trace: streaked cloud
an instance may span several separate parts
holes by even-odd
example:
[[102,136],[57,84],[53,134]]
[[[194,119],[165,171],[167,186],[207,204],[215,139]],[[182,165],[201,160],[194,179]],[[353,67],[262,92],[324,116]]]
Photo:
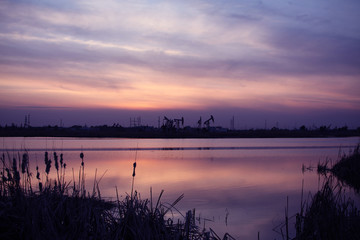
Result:
[[359,20],[360,3],[356,1],[286,1],[182,1],[178,2],[156,1],[65,1],[60,4],[50,1],[1,1],[0,6],[0,98],[2,107],[26,106],[101,107],[107,108],[160,110],[165,109],[209,109],[222,107],[267,109],[269,105],[303,109],[360,109],[360,99],[358,95],[360,70],[360,28],[355,22]]

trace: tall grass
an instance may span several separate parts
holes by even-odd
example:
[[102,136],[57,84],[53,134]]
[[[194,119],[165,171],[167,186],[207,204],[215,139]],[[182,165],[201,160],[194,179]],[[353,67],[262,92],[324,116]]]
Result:
[[[53,153],[53,160],[46,151],[44,157],[45,171],[42,175],[37,165],[35,179],[29,168],[29,156],[27,152],[22,155],[13,156],[2,154],[1,159],[2,169],[0,183],[0,239],[131,239],[142,239],[146,240],[165,239],[220,239],[214,231],[202,229],[195,224],[195,210],[189,211],[184,215],[182,220],[176,220],[172,218],[167,218],[169,212],[176,211],[175,205],[185,196],[181,195],[172,203],[167,205],[161,202],[162,192],[154,203],[151,195],[151,199],[141,199],[140,194],[132,189],[131,196],[127,195],[124,199],[117,198],[116,201],[106,201],[101,198],[99,183],[102,177],[98,181],[95,173],[93,189],[92,193],[86,191],[85,184],[85,168],[84,153],[80,154],[81,162],[76,183],[74,169],[72,169],[73,178],[72,182],[65,182],[66,165],[62,154]],[[56,170],[55,179],[49,178],[53,162]],[[233,239],[228,233],[222,239]],[[133,177],[134,182],[136,166],[134,162]]]
[[341,181],[352,187],[358,192],[360,191],[360,144],[358,144],[356,148],[348,155],[343,155],[339,161],[332,167],[331,172]]
[[[305,203],[301,203],[301,210],[296,216],[296,235],[295,239],[360,239],[360,217],[359,204],[355,204],[355,201],[348,196],[344,189],[348,187],[353,188],[358,194],[360,187],[360,161],[359,144],[349,155],[344,154],[339,154],[339,159],[331,168],[329,158],[323,163],[318,163],[317,172],[325,177],[325,181],[321,189]],[[360,198],[356,194],[354,198]],[[331,173],[330,177],[326,173]]]
[[335,183],[334,177],[330,177],[324,184],[321,190],[318,191],[304,206],[305,209],[301,209],[301,212],[296,215],[296,222],[295,226],[296,230],[296,237],[293,239],[316,239],[320,240],[322,239],[326,240],[337,239],[337,240],[344,239],[360,239],[360,212],[354,201],[345,195],[342,187],[339,183]]
[[318,163],[317,170],[318,174],[326,176],[329,172],[330,173],[337,177],[338,180],[354,189],[358,192],[360,191],[360,143],[348,154],[346,154],[339,152],[339,159],[333,166],[328,158],[325,162]]

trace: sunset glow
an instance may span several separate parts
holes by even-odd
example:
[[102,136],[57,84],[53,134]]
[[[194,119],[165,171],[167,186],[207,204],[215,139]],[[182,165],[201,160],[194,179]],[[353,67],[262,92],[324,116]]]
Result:
[[[201,113],[214,115],[220,125],[227,127],[229,119],[234,115],[239,119],[238,126],[252,124],[252,118],[281,119],[279,112],[287,118],[284,126],[294,125],[298,118],[293,116],[294,112],[302,114],[303,124],[328,124],[357,126],[360,119],[360,70],[360,30],[358,25],[360,5],[357,1],[302,2],[212,1],[188,1],[174,2],[152,1],[93,1],[38,2],[6,1],[0,2],[0,114],[8,116],[0,119],[0,125],[22,122],[18,115],[33,114],[33,123],[38,125],[47,124],[41,120],[43,115],[48,114],[43,108],[87,109],[96,115],[96,109],[109,109],[122,111],[128,117],[140,116],[149,110],[155,113],[147,118],[149,124],[156,122],[157,117],[170,110],[189,117],[191,123]],[[70,125],[77,122],[63,111],[63,117]],[[91,118],[88,123],[101,124],[96,118]],[[55,117],[49,121],[58,122],[59,118]],[[314,113],[322,110],[321,116]]]

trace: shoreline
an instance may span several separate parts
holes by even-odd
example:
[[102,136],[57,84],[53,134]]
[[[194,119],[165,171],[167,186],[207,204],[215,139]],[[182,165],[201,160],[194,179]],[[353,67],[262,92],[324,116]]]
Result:
[[0,137],[52,137],[107,138],[146,138],[150,139],[163,138],[175,139],[180,138],[320,138],[343,137],[360,137],[360,128],[354,129],[341,128],[327,129],[320,128],[312,130],[302,129],[295,129],[291,130],[274,128],[270,129],[229,130],[229,129],[217,127],[207,129],[189,128],[191,127],[180,129],[168,129],[149,127],[135,127],[131,128],[117,127],[111,127],[104,125],[106,126],[84,127],[79,126],[67,127],[48,126],[46,127],[0,127]]

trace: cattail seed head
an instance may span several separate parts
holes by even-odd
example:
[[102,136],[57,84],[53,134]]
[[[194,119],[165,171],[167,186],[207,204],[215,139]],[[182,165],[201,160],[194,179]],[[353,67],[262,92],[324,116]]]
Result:
[[132,177],[136,177],[135,176],[136,162],[134,162],[133,165],[133,172]]
[[49,164],[48,163],[48,153],[46,150],[45,155],[45,157],[44,162],[45,160],[45,165]]
[[21,163],[22,170],[23,175],[26,171],[27,166],[28,168],[29,158],[27,153],[24,153],[22,159],[22,165]]
[[60,156],[60,163],[62,167],[63,165],[63,153],[61,153]]
[[12,175],[9,169],[7,168],[5,169],[7,173],[7,179],[10,181],[12,181]]
[[16,158],[13,158],[13,171],[16,172],[17,170],[17,163]]
[[49,174],[51,167],[51,161],[52,163],[51,159],[48,159],[46,166],[46,170],[45,170],[47,174]]
[[59,168],[58,157],[56,152],[54,152],[54,155],[55,167],[58,172]]
[[83,162],[84,155],[82,151],[80,154],[80,158],[82,159],[81,166],[84,166],[84,160]]

